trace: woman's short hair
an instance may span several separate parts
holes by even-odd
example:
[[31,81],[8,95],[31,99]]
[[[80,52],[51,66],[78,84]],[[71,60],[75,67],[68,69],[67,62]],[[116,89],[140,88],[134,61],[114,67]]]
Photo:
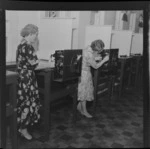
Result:
[[29,35],[30,34],[36,34],[34,33],[38,32],[38,27],[36,25],[30,24],[28,24],[21,30],[20,35],[23,37],[25,37]]
[[104,42],[101,40],[96,40],[91,43],[91,47],[93,51],[97,49],[98,50],[99,49],[100,50],[104,48],[105,46]]

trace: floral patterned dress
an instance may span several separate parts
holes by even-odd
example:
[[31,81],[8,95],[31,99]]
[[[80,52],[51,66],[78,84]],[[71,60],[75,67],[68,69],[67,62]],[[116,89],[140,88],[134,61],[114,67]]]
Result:
[[34,70],[36,67],[36,65],[32,66],[29,62],[29,60],[34,60],[36,61],[38,59],[36,55],[34,53],[34,49],[31,45],[24,41],[20,44],[19,45],[17,49],[17,55],[16,59],[17,63],[17,70],[19,75],[18,79],[17,94],[17,117],[18,129],[22,129],[27,127],[27,125],[32,125],[35,123],[37,123],[40,117],[39,111],[41,104],[40,106],[40,101],[37,82],[35,75]]
[[89,46],[83,50],[83,56],[82,65],[81,78],[79,79],[78,88],[78,100],[81,101],[85,101],[83,100],[90,101],[94,100],[94,89],[92,76],[91,71],[91,67],[93,66],[97,66],[97,64],[95,60],[96,57],[94,57],[93,52],[90,46]]

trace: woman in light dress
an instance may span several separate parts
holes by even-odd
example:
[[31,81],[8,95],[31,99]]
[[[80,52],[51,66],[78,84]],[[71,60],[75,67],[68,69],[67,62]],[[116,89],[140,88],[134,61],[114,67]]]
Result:
[[[94,100],[94,89],[92,77],[91,71],[91,67],[95,68],[93,69],[98,69],[100,67],[106,62],[108,61],[109,57],[107,56],[102,60],[99,53],[103,51],[104,46],[105,46],[102,40],[96,40],[92,42],[90,46],[86,47],[83,51],[82,66],[81,77],[79,81],[78,88],[78,103],[77,108],[80,113],[88,118],[92,118],[92,115],[88,113],[86,106],[87,101],[91,101]],[[99,58],[99,62],[96,62],[96,59]]]

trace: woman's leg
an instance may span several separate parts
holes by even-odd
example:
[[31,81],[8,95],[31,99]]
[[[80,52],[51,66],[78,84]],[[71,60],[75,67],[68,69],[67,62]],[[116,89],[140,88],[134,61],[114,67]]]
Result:
[[92,114],[91,116],[87,111],[86,104],[86,100],[80,102],[81,106],[81,110],[83,112],[80,114],[82,114],[89,118],[92,118]]
[[81,101],[79,101],[77,106],[77,110],[82,114],[83,114],[83,109],[82,108]]
[[[27,85],[29,86],[28,87],[29,89],[32,85],[33,86],[33,90],[29,90],[28,94],[25,95],[28,96],[28,100],[29,104],[27,105],[26,106],[27,102],[22,106],[22,109],[20,117],[24,116],[22,115],[25,114],[25,117],[24,122],[21,126],[21,129],[19,131],[23,137],[24,136],[27,140],[31,140],[32,138],[32,137],[29,133],[27,129],[27,125],[34,124],[35,122],[39,120],[40,116],[38,112],[34,112],[37,111],[38,111],[41,105],[40,104],[39,94],[38,89],[37,83],[34,72],[33,72],[31,77],[29,78],[25,78],[32,81],[29,82],[31,83]],[[34,102],[29,99],[34,98]],[[32,116],[31,116],[27,113],[30,112]],[[22,112],[26,109],[26,113]],[[34,110],[30,111],[30,109],[31,108]],[[34,104],[34,109],[32,105]],[[34,95],[34,97],[32,96],[30,95]],[[21,90],[24,91],[24,89]],[[27,107],[29,108],[26,108]],[[27,123],[28,121],[28,124]]]

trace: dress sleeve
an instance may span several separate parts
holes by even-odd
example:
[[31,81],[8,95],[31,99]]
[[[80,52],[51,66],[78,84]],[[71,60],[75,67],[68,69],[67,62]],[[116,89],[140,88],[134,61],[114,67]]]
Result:
[[32,70],[36,68],[37,65],[33,65],[33,67],[30,63],[29,60],[34,60],[34,61],[38,60],[37,56],[34,52],[34,50],[32,46],[27,44],[22,44],[24,45],[19,45],[17,51],[16,62],[17,60],[17,67],[20,68],[28,69],[32,69]]
[[30,68],[31,67],[33,67],[34,70],[38,64],[33,65],[31,66],[30,62],[29,64],[29,60],[35,61],[35,63],[38,59],[38,58],[35,52],[33,51],[35,51],[32,45],[28,45],[28,48],[26,56],[28,61],[29,65],[30,64]]
[[16,52],[16,56],[17,68],[20,69],[24,68],[25,70],[27,67],[26,61],[27,63],[26,58],[26,45],[21,45],[21,43],[18,47]]

